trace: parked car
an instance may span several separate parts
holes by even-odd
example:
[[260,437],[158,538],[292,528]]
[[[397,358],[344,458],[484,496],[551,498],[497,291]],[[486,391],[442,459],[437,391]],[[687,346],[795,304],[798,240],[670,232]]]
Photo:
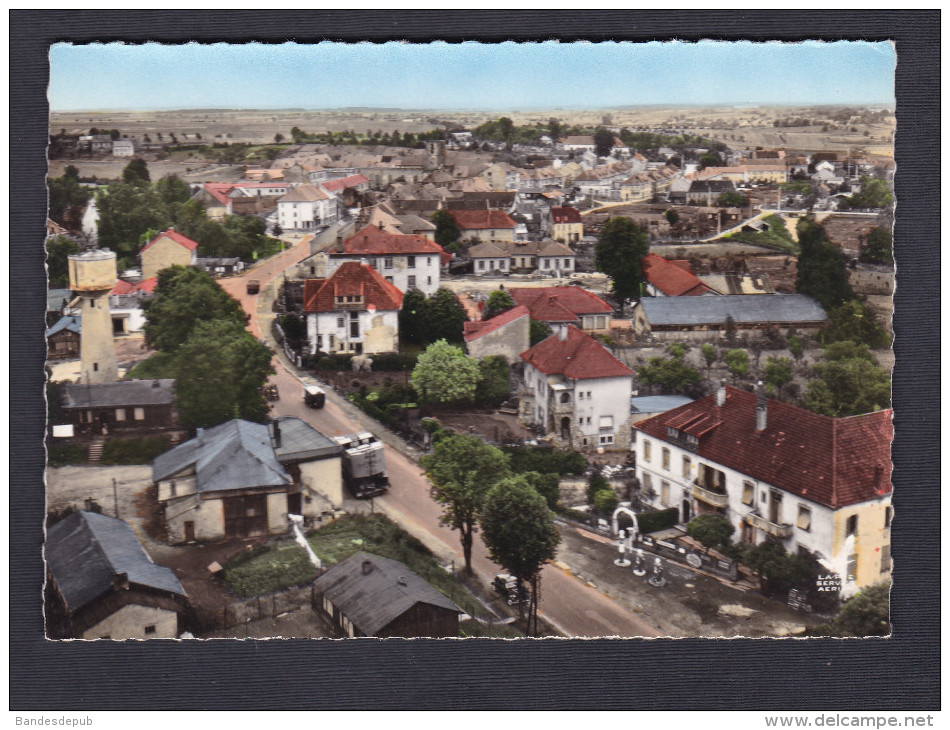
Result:
[[511,606],[529,602],[530,596],[528,589],[522,582],[512,575],[506,573],[496,574],[492,585],[494,590]]

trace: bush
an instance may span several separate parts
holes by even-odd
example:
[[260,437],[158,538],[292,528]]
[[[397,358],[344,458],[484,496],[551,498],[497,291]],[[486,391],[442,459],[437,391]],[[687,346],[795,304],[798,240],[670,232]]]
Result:
[[587,460],[578,452],[557,450],[550,447],[530,446],[514,446],[501,449],[510,456],[510,466],[513,473],[518,474],[533,471],[541,473],[556,473],[562,476],[582,474],[588,467]]
[[645,534],[667,529],[675,525],[678,520],[678,509],[674,507],[661,510],[641,513],[637,514],[637,522],[640,533]]
[[79,445],[53,444],[48,444],[48,466],[59,466],[83,463],[87,462],[87,452],[86,447]]
[[403,372],[412,371],[416,364],[418,357],[418,353],[385,353],[371,356],[373,363],[372,367],[373,371],[384,372]]
[[316,369],[338,371],[344,371],[351,370],[351,355],[327,355],[319,354],[313,358],[312,367]]
[[612,489],[604,489],[594,494],[594,504],[598,511],[605,515],[612,513],[615,509],[618,502],[618,498]]
[[101,465],[122,465],[145,464],[151,463],[157,456],[168,450],[169,444],[164,437],[152,437],[151,438],[125,439],[110,439],[105,442],[100,460]]
[[609,482],[599,471],[595,471],[588,480],[587,497],[590,504],[595,503],[595,498],[598,493],[605,490],[609,490],[610,486]]

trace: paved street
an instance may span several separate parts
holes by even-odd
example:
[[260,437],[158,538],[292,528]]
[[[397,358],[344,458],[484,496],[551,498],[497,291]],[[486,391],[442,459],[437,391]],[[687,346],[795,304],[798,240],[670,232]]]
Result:
[[[543,570],[540,611],[544,619],[567,636],[660,636],[661,632],[601,592],[586,585],[561,569],[550,565]],[[386,452],[392,489],[384,496],[375,500],[374,507],[381,510],[421,540],[445,563],[461,564],[462,556],[457,534],[439,524],[441,509],[429,496],[430,487],[418,464],[390,445]],[[303,405],[298,381],[279,355],[275,360],[275,378],[281,397],[274,405],[274,415],[300,417],[329,436],[366,428],[378,432],[378,425],[331,392],[324,409],[312,410]],[[249,328],[258,338],[267,328],[273,294],[266,286],[286,269],[309,255],[311,249],[308,239],[299,241],[285,252],[239,276],[220,280],[222,287],[240,301],[252,317]],[[483,544],[477,539],[473,558],[474,570],[487,584],[500,568],[491,561]],[[246,280],[250,278],[259,279],[263,285],[260,295],[247,295]],[[315,244],[321,247],[335,239],[335,232],[330,228]],[[354,504],[365,509],[365,503]]]

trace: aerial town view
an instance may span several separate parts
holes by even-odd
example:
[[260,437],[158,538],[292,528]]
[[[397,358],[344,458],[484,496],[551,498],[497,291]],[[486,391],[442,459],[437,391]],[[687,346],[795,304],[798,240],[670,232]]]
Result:
[[46,632],[50,639],[449,637],[858,637],[890,635],[893,315],[894,49],[888,42],[762,43],[569,44],[55,45],[51,50],[47,309]]

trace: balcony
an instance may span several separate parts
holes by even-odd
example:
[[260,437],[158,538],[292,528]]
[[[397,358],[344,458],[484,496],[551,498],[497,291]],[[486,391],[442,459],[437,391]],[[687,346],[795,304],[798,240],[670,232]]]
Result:
[[745,518],[748,523],[770,535],[782,539],[788,538],[792,532],[792,525],[774,523],[761,516],[754,513],[748,513]]
[[695,482],[692,486],[692,496],[697,499],[717,508],[725,508],[728,504],[728,494],[713,491]]

